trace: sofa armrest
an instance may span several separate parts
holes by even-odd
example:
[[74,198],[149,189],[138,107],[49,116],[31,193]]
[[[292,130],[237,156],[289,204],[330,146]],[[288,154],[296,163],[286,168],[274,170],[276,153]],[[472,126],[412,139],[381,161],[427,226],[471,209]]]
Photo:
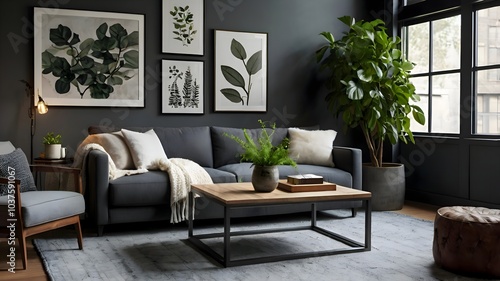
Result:
[[333,149],[333,161],[335,164],[336,168],[349,172],[352,176],[352,187],[361,190],[362,188],[362,151],[357,148],[334,146]]
[[88,203],[89,215],[96,220],[97,225],[103,225],[108,223],[109,214],[108,213],[109,205],[108,207],[109,170],[108,155],[102,151],[98,150],[91,150],[88,155],[85,170],[85,178],[86,192],[88,195]]

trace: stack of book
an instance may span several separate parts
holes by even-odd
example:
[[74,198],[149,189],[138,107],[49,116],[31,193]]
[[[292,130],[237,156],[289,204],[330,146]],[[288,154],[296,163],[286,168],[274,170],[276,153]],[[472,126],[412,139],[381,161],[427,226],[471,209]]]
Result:
[[311,174],[300,174],[298,175],[292,175],[288,176],[286,181],[284,180],[280,181],[278,188],[285,191],[292,192],[322,191],[329,190],[336,190],[336,184],[332,183],[325,182],[322,176]]

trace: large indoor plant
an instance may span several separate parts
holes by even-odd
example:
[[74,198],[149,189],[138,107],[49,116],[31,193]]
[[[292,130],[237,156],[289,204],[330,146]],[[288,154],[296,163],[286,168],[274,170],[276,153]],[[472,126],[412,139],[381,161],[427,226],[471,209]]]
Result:
[[[415,64],[407,60],[400,49],[400,37],[391,37],[387,34],[384,22],[378,19],[369,22],[365,21],[355,21],[353,17],[345,16],[338,19],[350,28],[340,40],[335,40],[333,35],[328,32],[320,33],[329,43],[316,51],[317,59],[322,68],[328,69],[331,73],[326,83],[329,92],[326,97],[329,111],[337,116],[341,116],[345,125],[351,128],[361,127],[368,148],[372,167],[380,168],[394,165],[386,165],[382,160],[384,141],[389,140],[391,144],[396,144],[399,140],[405,143],[409,141],[414,143],[413,135],[410,129],[410,115],[420,124],[425,124],[425,117],[421,108],[411,102],[417,102],[419,98],[415,91],[415,87],[410,81],[410,72]],[[382,171],[383,175],[389,181],[380,185],[385,186],[393,184],[404,182],[404,167],[402,179],[387,175],[388,171]],[[366,189],[365,183],[369,179],[363,179],[363,188]],[[377,209],[376,198],[374,198],[374,208]]]
[[244,139],[234,135],[224,134],[228,137],[234,140],[242,147],[243,151],[241,154],[241,161],[253,163],[254,169],[252,175],[252,183],[256,191],[267,192],[271,192],[277,187],[279,180],[279,173],[277,165],[290,165],[296,167],[296,162],[288,155],[288,145],[289,141],[287,137],[279,144],[275,146],[272,142],[273,135],[275,131],[276,125],[272,124],[270,128],[266,128],[266,123],[261,120],[258,121],[262,129],[256,141],[252,138],[246,129],[243,129]]

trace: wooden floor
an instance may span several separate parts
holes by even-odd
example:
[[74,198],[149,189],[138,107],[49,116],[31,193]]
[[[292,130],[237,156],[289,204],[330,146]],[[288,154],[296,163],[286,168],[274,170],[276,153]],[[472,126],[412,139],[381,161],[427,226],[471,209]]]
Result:
[[[43,268],[42,261],[38,255],[30,240],[28,243],[28,270],[16,269],[15,274],[6,271],[8,267],[6,265],[6,253],[9,247],[5,239],[1,239],[0,242],[0,280],[25,280],[30,281],[49,280]],[[434,220],[435,213],[438,207],[430,205],[407,201],[402,210],[395,212],[405,214],[419,218],[429,220]],[[20,266],[22,264],[20,259],[18,257],[16,264]],[[35,239],[37,236],[34,236]]]

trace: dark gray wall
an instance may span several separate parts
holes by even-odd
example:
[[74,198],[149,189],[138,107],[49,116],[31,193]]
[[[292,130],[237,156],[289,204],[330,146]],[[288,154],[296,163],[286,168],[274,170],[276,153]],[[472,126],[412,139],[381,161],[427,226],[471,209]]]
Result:
[[[99,11],[145,14],[145,70],[145,108],[50,107],[48,114],[38,116],[35,144],[35,157],[42,151],[41,138],[46,133],[52,131],[63,134],[63,144],[72,152],[86,135],[86,129],[89,125],[126,126],[187,126],[210,125],[248,127],[258,127],[256,119],[275,120],[278,126],[296,126],[320,124],[322,128],[333,128],[341,131],[339,123],[327,112],[323,103],[324,92],[317,78],[317,66],[314,60],[314,51],[324,43],[318,34],[322,31],[330,31],[341,37],[342,25],[336,18],[345,15],[361,18],[384,14],[373,1],[357,0],[346,1],[342,0],[205,0],[205,56],[198,56],[163,54],[161,50],[161,1],[117,0],[54,0],[50,1],[11,0],[3,1],[0,19],[0,72],[0,140],[9,140],[29,153],[30,126],[28,115],[29,101],[19,80],[24,79],[33,82],[33,6]],[[215,29],[261,32],[268,32],[268,113],[215,113],[213,109],[214,98],[213,49]],[[171,115],[161,114],[161,98],[160,67],[162,59],[200,60],[205,61],[205,115]],[[338,138],[338,144],[351,144],[351,138],[341,133]],[[222,3],[228,8],[222,13],[214,7]],[[16,38],[16,43],[12,43],[11,38]]]

